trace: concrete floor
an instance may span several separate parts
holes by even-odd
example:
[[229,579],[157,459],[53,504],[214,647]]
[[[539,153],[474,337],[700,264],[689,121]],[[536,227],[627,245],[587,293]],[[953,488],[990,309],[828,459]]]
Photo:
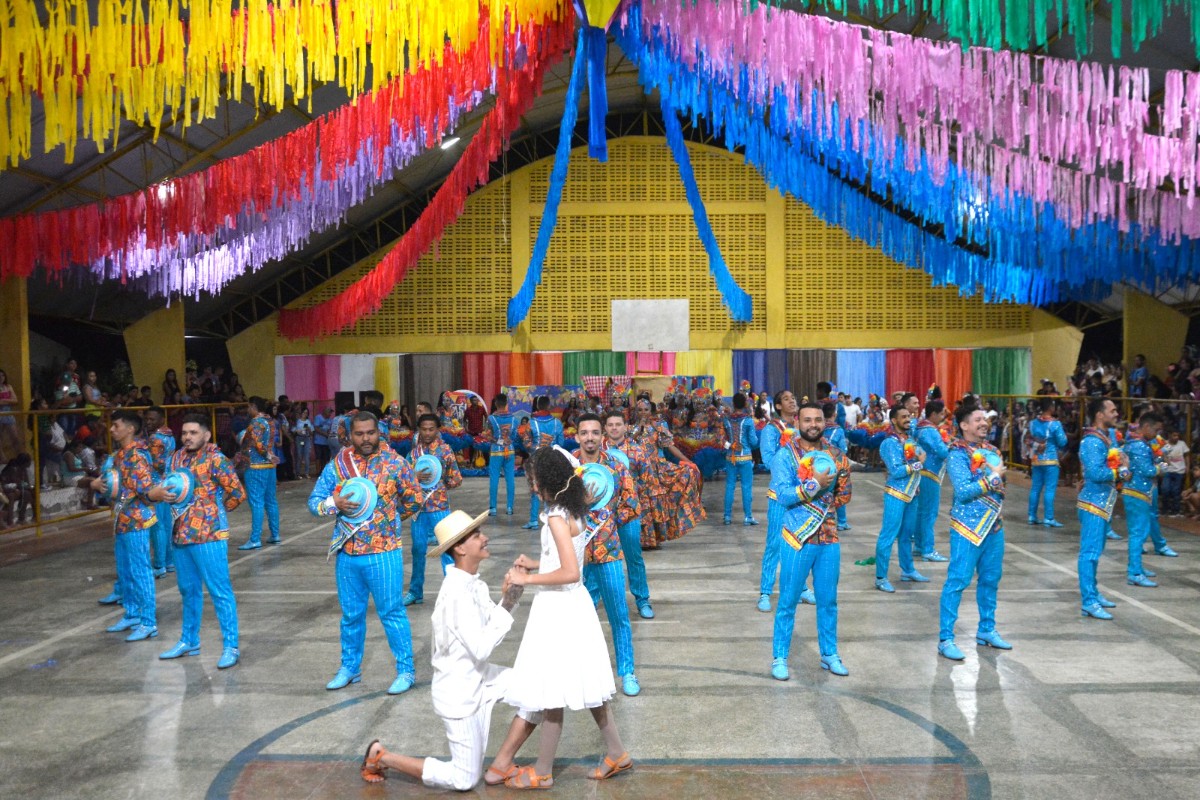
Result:
[[[1025,481],[1014,480],[1007,511],[1008,542],[998,628],[1016,647],[1010,654],[973,647],[974,592],[965,595],[958,631],[968,659],[957,665],[936,656],[937,605],[945,564],[920,564],[932,584],[900,584],[891,597],[872,590],[872,569],[852,563],[871,554],[882,513],[879,475],[856,474],[850,532],[843,538],[839,649],[852,674],[840,679],[819,670],[811,605],[799,609],[789,683],[769,678],[772,616],[755,610],[764,527],[720,526],[722,485],[706,491],[709,520],[690,535],[646,556],[657,620],[633,622],[642,696],[615,701],[620,730],[639,767],[604,785],[583,778],[601,747],[589,715],[569,714],[553,791],[557,797],[872,797],[1191,798],[1200,795],[1200,611],[1196,537],[1177,528],[1164,531],[1182,558],[1147,557],[1162,585],[1156,590],[1126,586],[1122,542],[1113,542],[1100,568],[1103,592],[1119,603],[1113,623],[1081,618],[1074,570],[1077,538],[1072,492],[1059,492],[1061,532],[1024,525]],[[325,551],[330,526],[309,516],[303,505],[307,484],[281,487],[284,545],[246,554],[231,549],[231,567],[240,610],[242,663],[218,673],[219,632],[206,600],[202,656],[164,663],[155,657],[179,638],[179,597],[171,577],[158,581],[160,637],[132,645],[103,630],[120,612],[96,605],[114,577],[111,542],[98,528],[0,543],[0,797],[94,798],[151,797],[323,798],[424,796],[434,793],[400,776],[370,788],[356,774],[362,751],[374,736],[403,753],[445,756],[447,745],[429,699],[429,619],[441,574],[430,566],[427,603],[411,609],[418,686],[398,699],[385,695],[394,670],[376,617],[370,619],[363,682],[336,693],[322,688],[338,667],[338,604]],[[506,562],[531,546],[535,535],[519,529],[529,505],[521,481],[516,515],[492,523],[493,553],[483,572],[497,588]],[[452,495],[455,505],[473,511],[486,508],[486,480],[470,479]],[[496,661],[512,663],[529,604],[525,601]],[[494,752],[511,716],[501,705],[494,716],[489,754]],[[249,512],[234,513],[232,543],[245,542]],[[765,522],[765,476],[757,477],[757,517]],[[478,794],[511,796],[513,792],[479,786]],[[944,515],[937,541],[946,549]]]

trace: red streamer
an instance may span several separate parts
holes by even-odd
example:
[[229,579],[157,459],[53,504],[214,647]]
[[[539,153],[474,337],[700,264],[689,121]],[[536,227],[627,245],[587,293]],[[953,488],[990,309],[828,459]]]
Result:
[[541,91],[542,78],[545,71],[559,61],[568,50],[572,41],[573,20],[566,20],[541,27],[518,32],[526,41],[527,60],[520,68],[504,68],[497,82],[497,105],[490,111],[444,183],[413,225],[374,268],[333,298],[308,308],[280,310],[279,333],[290,339],[316,339],[343,331],[378,310],[384,300],[417,262],[442,236],[447,226],[457,220],[463,212],[467,196],[476,188],[487,183],[490,165],[508,146],[509,140]]

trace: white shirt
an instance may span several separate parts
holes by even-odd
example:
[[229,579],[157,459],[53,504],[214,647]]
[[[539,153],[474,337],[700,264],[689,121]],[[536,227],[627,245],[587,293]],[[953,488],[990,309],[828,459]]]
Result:
[[1166,464],[1166,472],[1172,473],[1185,474],[1187,470],[1185,456],[1190,452],[1190,448],[1181,440],[1174,444],[1168,443],[1162,447],[1162,451]]
[[854,403],[848,405],[844,405],[845,415],[845,423],[847,428],[852,428],[857,425],[862,412],[860,407]]
[[494,680],[507,669],[488,663],[488,658],[513,625],[512,614],[491,600],[487,584],[479,576],[467,573],[453,566],[448,566],[432,616],[433,645],[432,662],[434,673],[432,684],[432,699],[435,712],[441,717],[449,719],[463,719],[475,713],[484,701],[483,685]]

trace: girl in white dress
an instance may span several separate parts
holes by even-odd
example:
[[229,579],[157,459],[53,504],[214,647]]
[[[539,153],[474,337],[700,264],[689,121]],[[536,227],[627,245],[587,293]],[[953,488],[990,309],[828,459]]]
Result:
[[633,762],[623,746],[608,702],[616,691],[606,643],[593,604],[581,578],[584,550],[588,537],[583,521],[588,506],[583,482],[569,456],[559,448],[542,448],[525,464],[532,491],[537,492],[543,503],[540,560],[521,554],[507,578],[512,584],[537,586],[505,700],[528,716],[540,710],[544,714],[537,761],[533,765],[517,768],[513,760],[518,750],[535,726],[518,715],[485,778],[489,784],[503,783],[511,789],[547,788],[553,784],[552,767],[563,726],[563,709],[589,709],[604,738],[607,756],[588,776],[601,781],[633,767]]

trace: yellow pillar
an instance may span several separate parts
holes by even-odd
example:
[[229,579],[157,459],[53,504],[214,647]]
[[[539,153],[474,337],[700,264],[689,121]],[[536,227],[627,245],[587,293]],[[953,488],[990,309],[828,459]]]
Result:
[[256,395],[272,399],[275,395],[275,352],[278,314],[273,314],[226,341],[232,367],[248,396]]
[[1039,388],[1041,379],[1050,378],[1061,392],[1066,392],[1068,377],[1073,374],[1079,360],[1079,355],[1084,335],[1082,331],[1057,317],[1039,309],[1031,309],[1032,387]]
[[[18,399],[16,409],[28,411],[31,401],[31,393],[27,288],[27,281],[23,278],[12,277],[0,283],[0,368],[5,371],[9,383],[13,388]],[[23,422],[19,429],[25,430]]]
[[766,195],[766,224],[765,279],[766,349],[781,349],[787,347],[787,296],[786,283],[787,263],[786,240],[786,199],[777,189],[768,188]]
[[1151,375],[1165,377],[1167,366],[1179,358],[1180,352],[1186,341],[1189,323],[1188,317],[1156,299],[1131,288],[1124,288],[1123,338],[1124,342],[1123,357],[1127,371],[1133,369],[1134,355],[1144,354]]
[[182,385],[186,362],[184,332],[184,310],[182,302],[176,302],[170,306],[154,312],[126,328],[123,334],[134,382],[138,386],[149,385],[152,389],[152,396],[156,402],[162,402],[162,384],[167,369],[174,369]]

